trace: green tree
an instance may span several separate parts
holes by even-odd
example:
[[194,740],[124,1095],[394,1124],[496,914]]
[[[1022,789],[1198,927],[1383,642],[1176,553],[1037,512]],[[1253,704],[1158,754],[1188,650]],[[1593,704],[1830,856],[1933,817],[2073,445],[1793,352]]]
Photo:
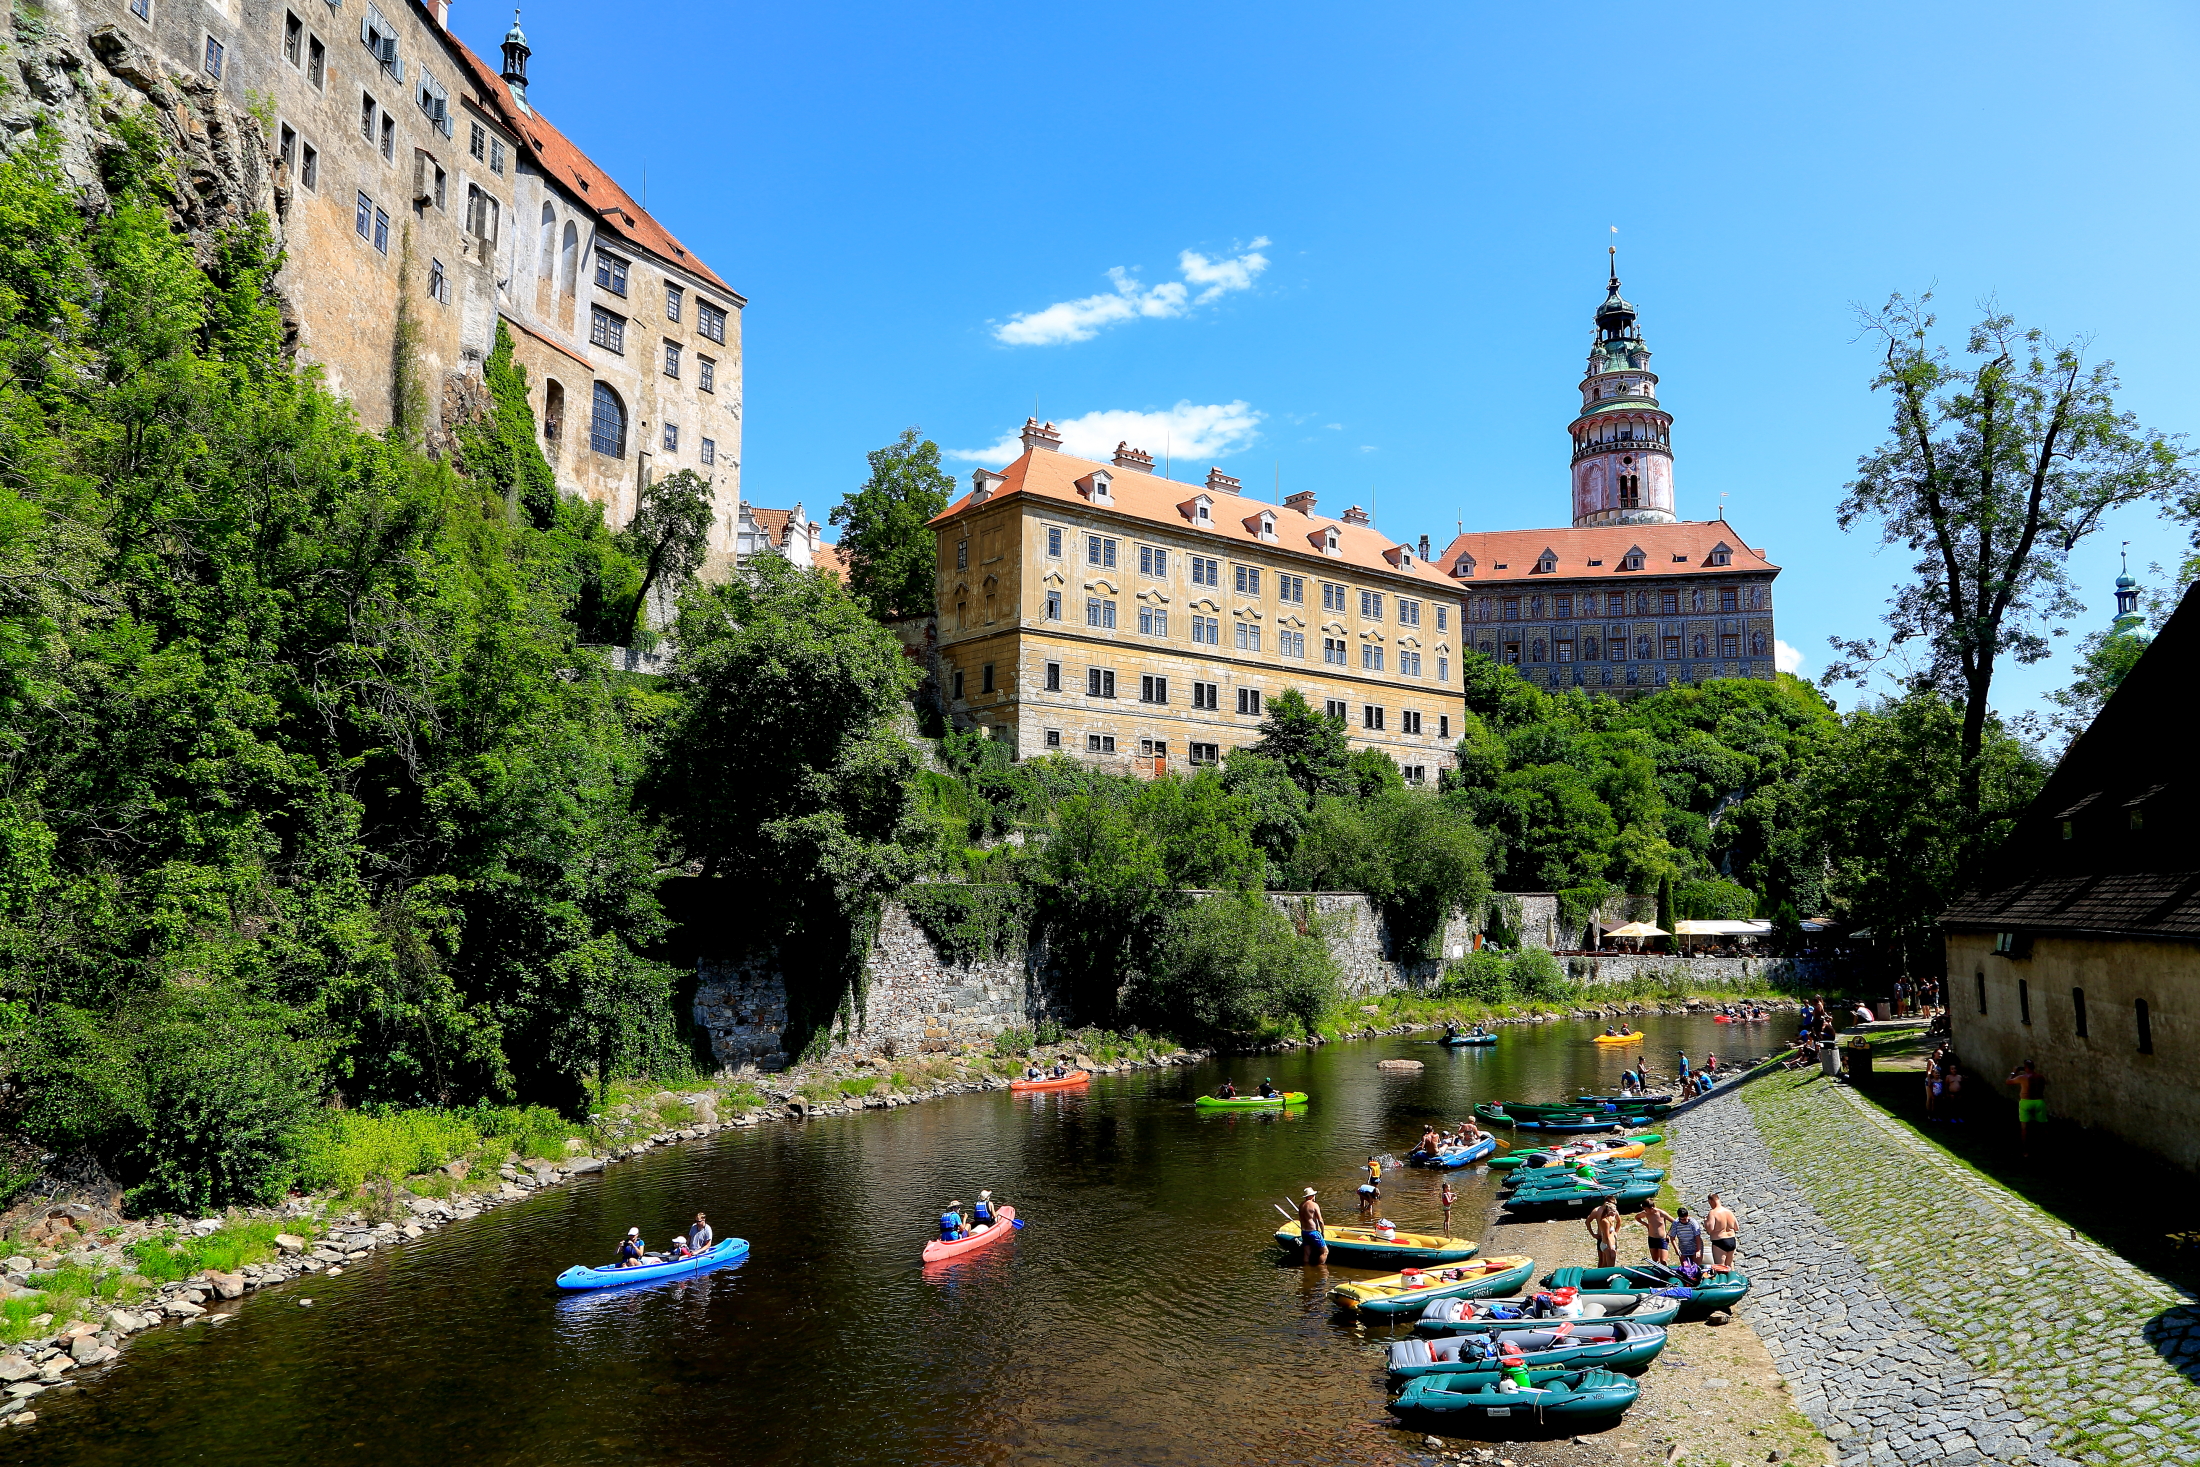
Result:
[[1246,892],[1195,901],[1172,915],[1159,935],[1152,963],[1133,980],[1128,1007],[1145,1023],[1200,1042],[1250,1037],[1267,1021],[1290,1019],[1309,1033],[1335,998],[1339,984],[1337,965],[1317,932],[1299,926],[1258,894]]
[[2058,710],[2050,716],[2053,726],[2068,740],[2073,740],[2088,727],[2149,646],[2153,635],[2137,625],[2125,628],[2097,630],[2080,643],[2075,679],[2066,687],[2049,691],[2047,697]]
[[1986,819],[1985,749],[1994,680],[2004,659],[2028,665],[2049,655],[2049,632],[2077,611],[2065,573],[2069,553],[2117,507],[2143,501],[2171,502],[2193,490],[2190,452],[2181,441],[2143,427],[2114,401],[2118,385],[2111,362],[2086,363],[2083,342],[2057,342],[1992,310],[1967,335],[1962,363],[1935,340],[1929,293],[1914,300],[1898,295],[1864,321],[1885,348],[1874,389],[1888,391],[1894,409],[1891,441],[1864,458],[1837,514],[1842,529],[1876,521],[1882,542],[1914,552],[1911,580],[1889,600],[1887,639],[1835,640],[1841,655],[1828,676],[1864,682],[1891,653],[1907,657],[1909,686],[1940,691],[1960,704],[1958,816],[1967,827]]
[[1132,800],[1130,814],[1159,850],[1169,881],[1176,886],[1199,889],[1258,890],[1264,886],[1265,861],[1254,841],[1255,807],[1231,794],[1217,771],[1205,767],[1188,778],[1168,774],[1144,783]]
[[1147,967],[1164,920],[1177,903],[1161,849],[1122,806],[1079,793],[1063,801],[1032,876],[1040,890],[1040,909],[1051,954],[1067,988],[1074,1012],[1087,1023],[1112,1023],[1118,1013],[1122,985],[1128,975]]
[[714,520],[711,482],[692,469],[682,469],[644,486],[634,516],[619,536],[622,548],[644,569],[634,596],[630,625],[635,632],[646,628],[647,610],[652,593],[676,596],[703,565]]
[[940,449],[911,426],[891,444],[867,454],[871,473],[865,484],[831,511],[830,523],[843,528],[838,543],[848,560],[850,590],[880,620],[930,614],[937,601],[935,536],[928,523],[949,505],[956,481],[940,467]]
[[1486,820],[1504,844],[1503,883],[1509,890],[1555,890],[1580,886],[1604,876],[1619,829],[1608,807],[1599,799],[1591,781],[1567,764],[1548,764],[1513,770],[1504,775],[1484,808]]
[[1228,754],[1222,773],[1223,787],[1248,810],[1251,838],[1266,860],[1265,885],[1274,888],[1287,884],[1286,869],[1296,851],[1311,810],[1309,797],[1281,763],[1241,747]]
[[1297,689],[1287,689],[1269,701],[1258,739],[1248,748],[1251,754],[1274,761],[1309,797],[1350,792],[1356,784],[1349,765],[1351,750],[1341,721],[1315,711]]

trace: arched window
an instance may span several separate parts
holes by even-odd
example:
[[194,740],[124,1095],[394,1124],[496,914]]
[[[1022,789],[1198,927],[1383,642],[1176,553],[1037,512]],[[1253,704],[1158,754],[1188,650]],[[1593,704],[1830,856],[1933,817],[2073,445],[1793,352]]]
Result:
[[591,430],[591,447],[596,451],[613,457],[624,458],[627,430],[627,415],[623,404],[609,384],[598,381],[594,388]]
[[2137,1048],[2139,1053],[2150,1054],[2154,1052],[2149,1005],[2145,999],[2135,1001],[2135,1017],[2137,1036]]
[[545,391],[543,425],[543,435],[546,441],[554,445],[560,442],[565,408],[565,391],[561,383],[554,379],[547,379]]
[[559,289],[564,296],[571,297],[575,292],[578,266],[579,240],[576,226],[569,221],[564,227],[559,267]]
[[538,277],[546,281],[552,280],[555,267],[556,228],[555,213],[552,205],[546,202],[542,207],[540,229],[538,269]]

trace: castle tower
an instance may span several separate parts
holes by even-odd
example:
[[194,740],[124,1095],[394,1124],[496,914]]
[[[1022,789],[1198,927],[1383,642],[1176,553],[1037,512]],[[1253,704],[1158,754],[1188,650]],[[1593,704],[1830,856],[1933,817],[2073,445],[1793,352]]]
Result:
[[1659,378],[1647,369],[1650,353],[1637,330],[1635,308],[1621,297],[1614,249],[1607,297],[1595,314],[1596,333],[1582,384],[1582,413],[1571,423],[1573,524],[1578,527],[1622,523],[1668,523],[1676,520],[1670,442],[1671,415],[1661,410],[1654,392]]

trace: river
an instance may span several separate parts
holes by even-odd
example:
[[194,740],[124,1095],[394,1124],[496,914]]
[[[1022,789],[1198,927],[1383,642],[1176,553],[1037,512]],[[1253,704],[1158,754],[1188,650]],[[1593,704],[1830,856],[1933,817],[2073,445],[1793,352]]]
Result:
[[[1372,1151],[1404,1155],[1427,1119],[1461,1119],[1476,1099],[1549,1100],[1611,1086],[1636,1051],[1591,1045],[1594,1024],[1508,1027],[1494,1049],[1449,1050],[1409,1035],[1098,1078],[1087,1095],[961,1095],[885,1112],[761,1126],[661,1150],[439,1232],[332,1278],[309,1278],[238,1303],[233,1320],[153,1331],[92,1389],[41,1396],[37,1427],[0,1436],[0,1462],[298,1464],[908,1464],[1039,1462],[1151,1464],[1394,1463],[1408,1439],[1385,1425],[1380,1354],[1329,1316],[1324,1289],[1354,1271],[1286,1268],[1271,1240],[1278,1205],[1317,1185],[1333,1221],[1351,1221],[1356,1173]],[[741,1266],[625,1291],[560,1297],[549,1282],[568,1263],[602,1261],[630,1224],[657,1243],[699,1210],[754,1249]],[[1006,1243],[943,1269],[916,1262],[943,1204],[987,1186],[1029,1223]],[[1677,1047],[1730,1060],[1772,1049],[1784,1027],[1653,1016],[1644,1021],[1654,1066],[1670,1072]],[[1267,1075],[1313,1102],[1283,1115],[1198,1113],[1188,1104],[1230,1073],[1247,1090]],[[1403,1228],[1437,1230],[1439,1175],[1416,1170],[1386,1176],[1384,1210]],[[1496,1178],[1471,1169],[1449,1174],[1461,1194],[1452,1231],[1482,1236]],[[1378,1071],[1390,1056],[1425,1061],[1417,1075]]]

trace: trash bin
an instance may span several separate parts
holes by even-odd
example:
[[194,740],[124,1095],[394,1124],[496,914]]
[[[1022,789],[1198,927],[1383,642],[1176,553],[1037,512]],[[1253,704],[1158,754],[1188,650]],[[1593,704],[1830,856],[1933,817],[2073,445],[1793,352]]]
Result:
[[1872,1074],[1872,1051],[1868,1045],[1854,1045],[1843,1050],[1847,1065],[1848,1074],[1852,1082]]
[[1820,1048],[1820,1056],[1822,1076],[1835,1079],[1840,1073],[1840,1052],[1833,1044],[1827,1043]]

